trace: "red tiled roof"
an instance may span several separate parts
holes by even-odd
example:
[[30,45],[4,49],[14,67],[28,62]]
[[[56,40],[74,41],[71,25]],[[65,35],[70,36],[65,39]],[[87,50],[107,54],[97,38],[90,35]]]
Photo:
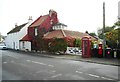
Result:
[[31,39],[28,35],[27,33],[20,41],[31,41]]
[[82,37],[87,35],[88,34],[76,31],[64,30],[64,31],[66,35],[67,36],[71,36],[73,38],[82,38]]
[[55,37],[60,38],[66,38],[64,37],[70,38],[74,38],[72,39],[78,38],[82,39],[82,37],[86,36],[90,36],[92,40],[96,39],[89,35],[89,34],[76,31],[64,30],[54,30],[56,31],[52,31],[44,35],[43,39],[50,39]]
[[45,16],[41,16],[30,25],[30,27],[35,27],[40,25],[46,20],[49,15],[43,15]]
[[57,37],[58,38],[63,38],[64,36],[61,30],[57,30],[49,32],[44,35],[43,39],[49,39]]

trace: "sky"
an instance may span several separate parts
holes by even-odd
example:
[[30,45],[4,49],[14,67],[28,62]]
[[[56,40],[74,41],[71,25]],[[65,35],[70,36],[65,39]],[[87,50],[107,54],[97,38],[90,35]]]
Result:
[[88,31],[89,33],[91,32],[95,32],[96,34],[98,29],[103,27],[103,2],[105,2],[105,4],[106,26],[111,26],[117,21],[118,13],[118,4],[119,0],[0,0],[0,31],[2,35],[7,35],[7,33],[15,27],[15,24],[20,25],[24,23],[28,22],[28,17],[32,15],[33,21],[37,19],[39,16],[48,14],[50,9],[51,9],[55,10],[58,14],[58,18],[60,22],[65,24],[68,26],[67,29],[70,30],[83,32]]

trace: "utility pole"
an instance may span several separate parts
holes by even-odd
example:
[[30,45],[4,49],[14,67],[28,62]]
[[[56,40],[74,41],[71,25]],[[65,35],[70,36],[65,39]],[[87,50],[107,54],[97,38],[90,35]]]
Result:
[[103,2],[103,56],[105,56],[105,47],[106,43],[105,36],[105,2]]

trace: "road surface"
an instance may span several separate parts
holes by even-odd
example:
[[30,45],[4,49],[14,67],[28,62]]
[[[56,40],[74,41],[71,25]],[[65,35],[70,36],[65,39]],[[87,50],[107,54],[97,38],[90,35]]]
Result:
[[0,50],[0,60],[2,59],[2,75],[2,80],[118,80],[118,66],[106,65],[93,63],[77,61],[72,60],[62,59],[53,58],[37,56],[33,54],[18,53],[18,52],[6,50]]

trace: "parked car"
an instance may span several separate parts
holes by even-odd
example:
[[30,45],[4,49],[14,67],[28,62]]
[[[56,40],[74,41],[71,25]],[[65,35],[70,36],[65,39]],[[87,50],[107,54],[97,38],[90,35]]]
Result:
[[0,49],[2,50],[6,50],[7,49],[6,45],[2,43],[1,45],[0,43]]

